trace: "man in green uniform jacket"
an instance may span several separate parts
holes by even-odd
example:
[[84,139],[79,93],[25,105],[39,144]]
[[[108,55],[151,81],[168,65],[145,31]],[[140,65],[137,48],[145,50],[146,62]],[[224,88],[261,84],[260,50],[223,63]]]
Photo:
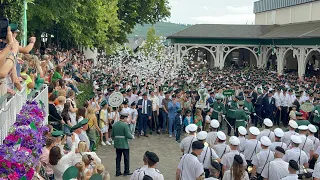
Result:
[[[234,127],[235,123],[235,115],[234,117],[235,112],[238,108],[238,104],[237,102],[239,98],[238,96],[235,96],[232,101],[228,103],[228,108],[226,116],[228,121],[229,121],[230,125]],[[231,128],[228,124],[228,135],[231,136]]]
[[255,110],[252,101],[251,103],[252,98],[251,96],[247,96],[245,101],[244,102],[244,108],[247,108],[247,110],[253,122],[251,123],[255,123],[254,121],[255,119],[253,118],[255,118],[253,114],[254,112],[255,114]]
[[316,103],[314,106],[314,110],[313,111],[314,115],[313,122],[319,125],[320,123],[320,106],[319,101],[317,98]]
[[220,123],[220,130],[222,127],[223,120],[221,119],[221,115],[226,113],[225,107],[223,103],[222,102],[223,98],[221,96],[217,96],[216,99],[218,101],[215,101],[211,104],[210,105],[211,108],[213,108],[213,113],[212,111],[211,119],[215,119],[219,121]]
[[125,170],[124,171],[124,176],[133,174],[129,172],[129,148],[128,139],[132,139],[133,137],[131,133],[130,134],[129,125],[126,123],[128,115],[129,114],[121,112],[120,115],[120,121],[117,122],[113,124],[111,136],[114,140],[114,147],[116,150],[116,176],[118,176],[122,175],[120,167],[121,159],[123,153],[124,157],[124,166]]
[[244,110],[243,107],[244,107],[244,103],[243,101],[239,101],[238,103],[239,107],[240,108],[236,110],[234,115],[236,120],[235,125],[235,133],[237,137],[238,135],[238,127],[242,126],[245,127],[246,127],[247,123],[247,121],[249,118],[247,114]]

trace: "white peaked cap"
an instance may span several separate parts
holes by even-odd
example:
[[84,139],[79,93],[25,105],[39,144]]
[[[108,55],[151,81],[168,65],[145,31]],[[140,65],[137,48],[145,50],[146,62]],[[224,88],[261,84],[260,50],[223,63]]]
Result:
[[200,140],[205,140],[207,137],[207,132],[205,131],[200,131],[197,135],[197,139]]
[[267,118],[265,118],[263,124],[264,122],[264,126],[265,125],[268,127],[272,127],[273,125],[273,121],[272,123],[271,119]]
[[231,136],[229,139],[229,143],[232,145],[236,146],[240,145],[240,140],[235,136]]
[[226,140],[226,136],[224,132],[220,131],[218,131],[217,134],[218,139],[222,140]]
[[282,129],[278,128],[274,129],[274,132],[275,136],[279,137],[280,138],[284,136],[284,131]]
[[293,120],[290,120],[289,122],[289,126],[295,129],[298,128],[298,124]]
[[210,126],[213,128],[218,128],[220,125],[219,121],[215,120],[217,119],[212,119],[210,123]]
[[260,141],[262,145],[269,147],[272,143],[270,139],[266,136],[262,136],[264,137],[261,137]]
[[249,128],[249,132],[254,135],[257,136],[260,134],[260,130],[256,127],[253,126]]
[[246,135],[247,133],[247,131],[245,127],[241,126],[239,127],[238,128],[238,132],[242,135]]

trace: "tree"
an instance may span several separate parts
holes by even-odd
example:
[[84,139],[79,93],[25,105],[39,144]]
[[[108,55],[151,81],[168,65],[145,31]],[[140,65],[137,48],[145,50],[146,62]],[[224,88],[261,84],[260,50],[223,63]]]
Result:
[[[117,42],[123,44],[126,40],[127,33],[131,33],[136,24],[153,24],[170,16],[168,0],[149,0],[145,1],[129,0],[27,0],[31,2],[28,6],[28,31],[29,35],[36,35],[39,40],[43,32],[54,35],[55,41],[74,46],[96,47],[109,50],[111,46]],[[23,4],[23,0],[0,0],[0,14],[8,16],[14,22],[21,22]]]
[[35,3],[29,6],[30,18],[29,22],[30,26],[29,30],[35,32],[39,37],[39,33],[46,32],[50,34],[54,34],[60,38],[60,41],[66,41],[76,43],[74,44],[88,47],[100,47],[107,48],[107,46],[113,43],[110,37],[118,35],[120,21],[117,17],[117,0],[92,0],[88,1],[78,0],[66,0],[62,1],[56,0],[35,0]]
[[149,28],[146,36],[146,40],[141,46],[141,51],[143,51],[144,55],[147,56],[151,53],[156,51],[157,52],[161,52],[164,50],[164,46],[160,36],[158,36],[156,35],[156,31],[154,27],[155,26],[153,26]]
[[126,35],[132,33],[132,31],[137,24],[154,24],[159,21],[163,20],[169,17],[170,15],[170,9],[168,0],[148,0],[144,1],[130,0],[119,0],[118,3],[118,15],[119,19],[123,22],[120,25],[120,35],[117,39],[117,42],[122,43],[126,42]]

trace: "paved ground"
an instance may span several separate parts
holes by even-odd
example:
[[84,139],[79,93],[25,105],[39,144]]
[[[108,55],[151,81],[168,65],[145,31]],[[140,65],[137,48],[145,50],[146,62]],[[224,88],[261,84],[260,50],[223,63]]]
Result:
[[[175,142],[175,137],[169,138],[168,135],[164,135],[152,134],[148,138],[144,137],[137,138],[131,141],[130,142],[130,171],[132,172],[143,165],[143,160],[142,162],[143,155],[147,150],[154,152],[159,156],[160,161],[157,168],[159,169],[164,176],[164,179],[169,180],[175,180],[175,174],[180,158],[183,155],[180,151],[179,144]],[[101,159],[104,165],[109,172],[112,180],[129,180],[130,178],[129,176],[125,177],[123,176],[115,177],[115,158],[116,154],[113,146],[99,146],[97,153]],[[121,168],[122,174],[124,169],[123,166],[123,158],[121,161],[122,166]]]
[[[139,167],[143,166],[143,160],[142,162],[143,155],[147,150],[154,152],[159,156],[160,161],[157,168],[159,169],[164,176],[164,180],[175,180],[175,173],[182,154],[180,150],[179,145],[175,140],[175,137],[169,138],[168,135],[159,135],[154,133],[147,138],[143,137],[134,139],[129,142],[130,148],[130,171],[132,172]],[[97,152],[107,170],[110,174],[111,180],[115,179],[116,180],[129,180],[130,176],[125,177],[123,176],[115,177],[115,159],[116,155],[115,150],[112,146],[99,146]],[[227,133],[226,123],[224,123],[224,132]],[[122,166],[121,168],[122,174],[124,169],[123,166],[123,158],[121,164]],[[184,133],[181,137],[181,139],[186,136]],[[258,129],[263,130],[263,127]]]

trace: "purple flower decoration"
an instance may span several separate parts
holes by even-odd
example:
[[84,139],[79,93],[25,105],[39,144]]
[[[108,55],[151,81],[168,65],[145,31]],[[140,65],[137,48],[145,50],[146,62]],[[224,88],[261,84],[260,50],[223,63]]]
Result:
[[27,177],[28,180],[32,178],[36,164],[38,164],[40,160],[41,151],[44,143],[45,143],[45,137],[43,137],[43,133],[49,129],[43,125],[44,118],[45,116],[44,107],[39,108],[37,102],[33,101],[28,101],[22,108],[19,113],[16,117],[16,121],[13,126],[9,134],[5,139],[0,147],[0,179],[19,179],[24,176]]

